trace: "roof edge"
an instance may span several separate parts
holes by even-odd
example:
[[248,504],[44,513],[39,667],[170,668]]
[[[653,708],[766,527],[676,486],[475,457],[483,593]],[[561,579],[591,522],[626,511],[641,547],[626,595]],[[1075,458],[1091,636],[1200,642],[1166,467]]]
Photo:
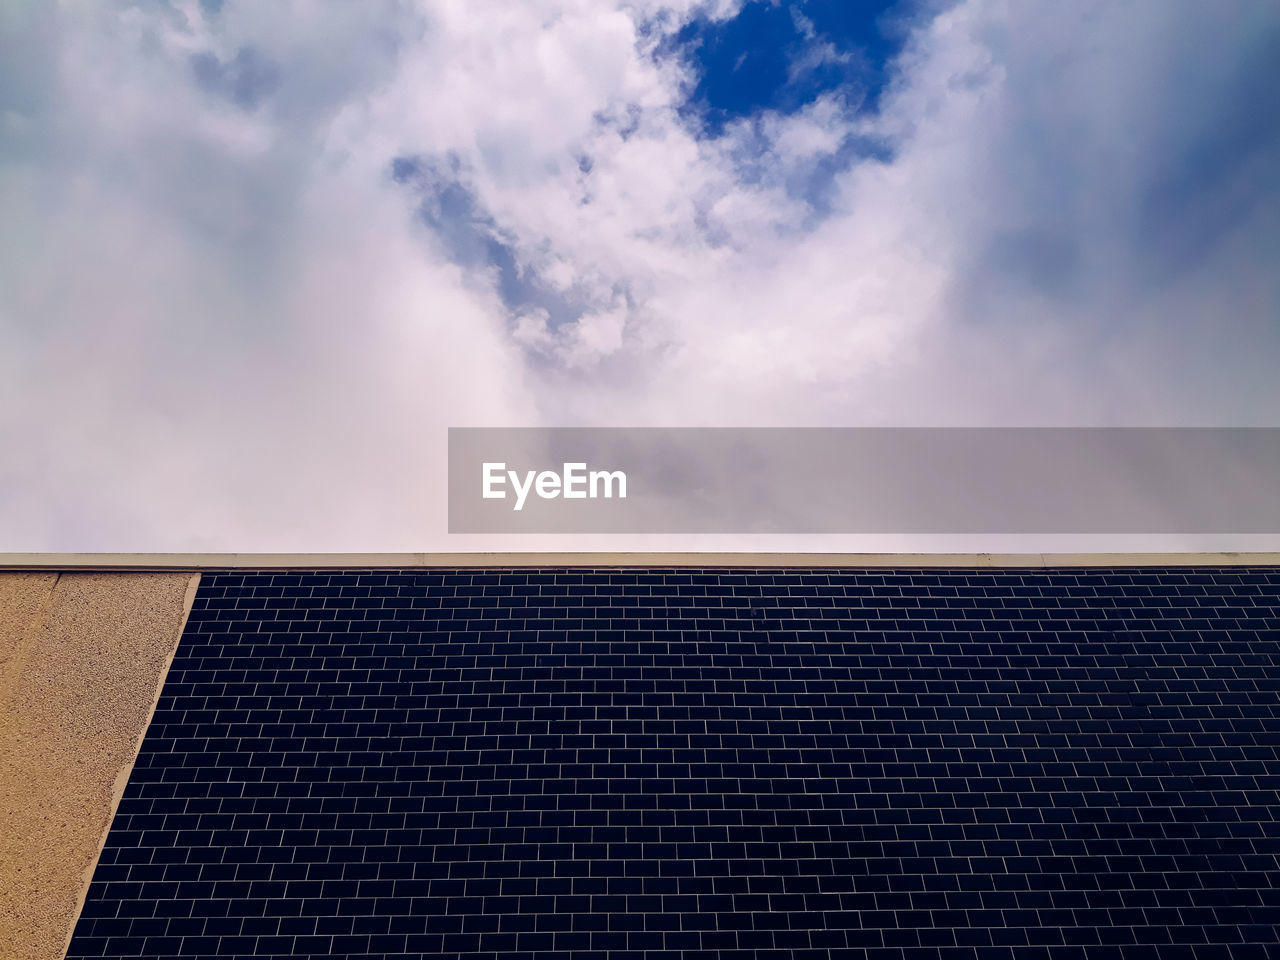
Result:
[[484,553],[458,553],[0,553],[0,571],[74,570],[97,571],[198,571],[228,569],[385,569],[556,567],[603,568],[625,567],[858,568],[978,567],[989,568],[1231,566],[1280,566],[1280,552],[1092,553],[804,553],[782,552],[701,553],[693,552],[518,552]]

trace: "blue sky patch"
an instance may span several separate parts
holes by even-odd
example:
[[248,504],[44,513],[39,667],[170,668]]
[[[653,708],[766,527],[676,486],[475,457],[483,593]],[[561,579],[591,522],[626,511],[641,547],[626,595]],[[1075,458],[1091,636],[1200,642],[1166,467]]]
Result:
[[906,39],[905,19],[923,4],[910,0],[747,0],[737,16],[724,21],[694,20],[675,35],[675,51],[689,59],[699,79],[684,110],[701,121],[708,135],[717,136],[727,123],[766,110],[793,113],[828,92],[842,96],[852,109],[875,109],[888,77],[888,67]]
[[552,327],[576,318],[581,311],[562,294],[552,289],[519,259],[510,239],[496,224],[464,181],[456,158],[401,156],[392,159],[389,172],[394,182],[414,190],[420,198],[419,215],[439,239],[451,261],[467,269],[487,272],[493,279],[495,289],[508,309],[514,313],[541,309],[546,311]]
[[254,110],[278,88],[280,81],[279,69],[275,63],[252,47],[241,47],[230,61],[223,62],[211,52],[201,52],[191,56],[190,63],[193,75],[198,85],[207,92],[225,98],[245,110]]

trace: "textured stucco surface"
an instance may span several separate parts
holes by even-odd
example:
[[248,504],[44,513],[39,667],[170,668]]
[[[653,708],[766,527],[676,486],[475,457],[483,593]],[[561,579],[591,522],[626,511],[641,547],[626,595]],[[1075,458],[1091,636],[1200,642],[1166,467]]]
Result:
[[7,960],[44,960],[62,957],[115,808],[135,759],[185,620],[199,575],[188,573],[0,573],[0,954]]

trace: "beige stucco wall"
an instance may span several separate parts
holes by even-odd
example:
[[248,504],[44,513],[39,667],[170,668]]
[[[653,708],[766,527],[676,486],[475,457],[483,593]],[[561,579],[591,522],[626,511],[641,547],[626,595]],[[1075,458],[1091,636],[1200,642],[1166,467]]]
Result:
[[111,820],[136,757],[193,599],[198,574],[190,573],[0,573],[0,956],[17,960],[63,958]]

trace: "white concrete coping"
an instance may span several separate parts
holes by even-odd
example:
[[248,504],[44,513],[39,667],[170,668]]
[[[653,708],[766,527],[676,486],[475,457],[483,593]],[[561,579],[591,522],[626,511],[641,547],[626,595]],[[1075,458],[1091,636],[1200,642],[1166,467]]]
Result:
[[502,553],[328,553],[294,554],[255,553],[193,554],[133,553],[0,553],[0,570],[127,570],[146,571],[246,569],[299,570],[342,569],[596,568],[683,567],[724,568],[909,568],[932,567],[980,568],[1133,567],[1199,567],[1280,566],[1280,552],[1098,553],[898,553],[882,554],[747,552],[725,553],[566,552],[562,553]]

